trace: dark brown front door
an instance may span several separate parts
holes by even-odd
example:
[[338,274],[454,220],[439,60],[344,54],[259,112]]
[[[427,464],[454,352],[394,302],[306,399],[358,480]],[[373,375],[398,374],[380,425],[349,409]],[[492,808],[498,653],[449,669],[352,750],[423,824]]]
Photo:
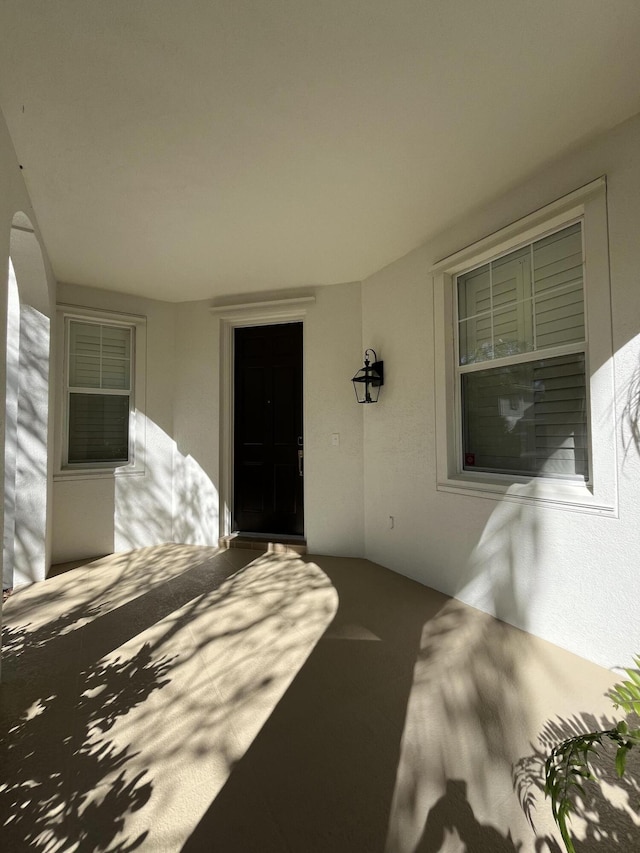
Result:
[[236,531],[279,534],[303,534],[302,381],[302,322],[235,329],[234,423],[234,500],[233,527]]

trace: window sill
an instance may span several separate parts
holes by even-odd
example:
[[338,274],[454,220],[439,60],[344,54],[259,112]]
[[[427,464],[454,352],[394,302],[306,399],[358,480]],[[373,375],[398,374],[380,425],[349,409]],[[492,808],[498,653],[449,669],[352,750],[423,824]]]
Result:
[[479,475],[473,476],[459,475],[437,482],[437,490],[443,492],[517,503],[541,506],[616,518],[618,516],[617,507],[600,500],[591,487],[583,483],[541,478],[515,481],[511,478],[500,479],[488,476]]
[[94,479],[117,479],[121,477],[142,476],[145,474],[144,468],[132,466],[123,466],[111,468],[93,468],[63,469],[54,473],[53,478],[54,482],[59,482]]

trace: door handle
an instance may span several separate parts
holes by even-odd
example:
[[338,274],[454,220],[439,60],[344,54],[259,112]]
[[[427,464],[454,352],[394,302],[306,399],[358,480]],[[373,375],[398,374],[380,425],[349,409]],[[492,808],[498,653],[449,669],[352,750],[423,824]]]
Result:
[[298,449],[298,473],[300,477],[303,477],[303,451],[302,449]]

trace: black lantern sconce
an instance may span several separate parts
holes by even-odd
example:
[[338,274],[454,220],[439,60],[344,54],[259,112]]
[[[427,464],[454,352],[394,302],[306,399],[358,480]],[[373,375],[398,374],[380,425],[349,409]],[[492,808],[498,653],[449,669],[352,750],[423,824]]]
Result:
[[379,390],[384,383],[383,361],[378,361],[377,356],[374,350],[368,349],[365,352],[364,366],[356,373],[352,380],[354,386],[356,397],[359,403],[374,403],[378,402]]

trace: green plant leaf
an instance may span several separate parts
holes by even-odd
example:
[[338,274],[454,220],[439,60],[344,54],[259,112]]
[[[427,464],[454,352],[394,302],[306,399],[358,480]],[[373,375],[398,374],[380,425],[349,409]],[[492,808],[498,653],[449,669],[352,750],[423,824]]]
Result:
[[616,757],[616,766],[623,774],[627,753],[633,744],[629,745],[628,737],[616,729],[590,732],[575,736],[559,743],[552,750],[545,763],[545,794],[550,797],[554,819],[559,828],[568,853],[576,853],[568,826],[571,813],[575,810],[574,799],[577,793],[585,797],[583,782],[594,780],[590,762],[598,753],[598,749],[605,739],[609,739],[618,745],[618,753]]
[[622,777],[624,773],[626,764],[626,760],[630,747],[624,745],[619,747],[616,753],[615,764],[618,777]]
[[[637,670],[627,669],[626,671],[632,681],[640,687],[640,672]],[[637,663],[640,659],[636,658]]]
[[[594,780],[590,762],[598,753],[598,749],[606,739],[616,744],[615,766],[618,776],[622,777],[625,771],[627,756],[631,749],[640,746],[640,728],[630,729],[626,720],[619,720],[614,728],[580,734],[558,743],[551,751],[545,763],[545,795],[551,799],[552,812],[568,853],[576,853],[568,826],[568,822],[575,807],[574,801],[576,794],[584,794],[583,782]],[[625,712],[640,715],[640,655],[634,658],[637,669],[625,669],[629,679],[616,684],[609,694],[616,708],[622,708]]]
[[[628,676],[628,679],[614,686],[609,695],[616,707],[621,708],[628,713],[633,713],[640,714],[640,672],[636,669],[624,669]],[[636,657],[634,660],[638,668],[640,668],[640,657]]]

